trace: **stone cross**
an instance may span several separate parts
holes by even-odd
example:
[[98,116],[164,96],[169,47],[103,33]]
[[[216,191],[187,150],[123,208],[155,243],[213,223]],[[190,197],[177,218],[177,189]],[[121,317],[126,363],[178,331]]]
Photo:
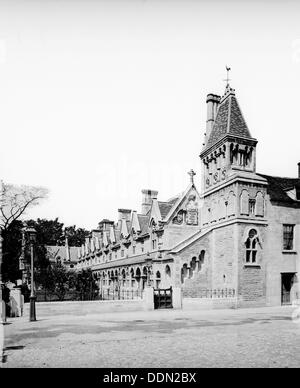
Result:
[[190,174],[190,180],[193,185],[194,183],[194,177],[196,174],[192,168],[188,173],[189,176]]

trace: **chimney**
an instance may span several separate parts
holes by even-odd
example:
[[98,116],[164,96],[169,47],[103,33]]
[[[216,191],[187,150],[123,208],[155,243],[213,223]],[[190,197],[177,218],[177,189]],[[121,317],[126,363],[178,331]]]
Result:
[[158,191],[146,189],[142,190],[142,208],[141,212],[143,215],[147,214],[151,207],[153,198],[154,199],[157,199]]
[[119,221],[123,219],[127,220],[125,221],[130,221],[131,217],[131,209],[118,209],[118,219]]
[[300,162],[298,162],[298,177],[300,180]]
[[65,243],[66,257],[66,261],[70,261],[70,254],[68,242],[68,238],[69,237],[65,236]]
[[206,145],[210,135],[214,122],[216,118],[218,106],[220,102],[221,98],[220,96],[213,94],[208,94],[207,97],[206,101],[207,105],[207,115],[206,128],[205,145]]
[[114,225],[114,221],[111,221],[107,219],[104,219],[98,223],[98,231],[102,232],[103,231],[108,231],[111,225]]

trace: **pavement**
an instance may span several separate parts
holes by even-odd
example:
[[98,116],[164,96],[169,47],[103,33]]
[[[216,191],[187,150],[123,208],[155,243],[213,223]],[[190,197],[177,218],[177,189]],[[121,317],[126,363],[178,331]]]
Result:
[[63,302],[50,315],[37,308],[37,322],[29,322],[27,310],[22,318],[8,318],[4,330],[4,352],[1,368],[23,367],[28,368],[32,367],[45,368],[59,367],[94,368],[103,367],[108,368],[121,367],[125,368],[140,367],[168,368],[203,367],[300,367],[300,322],[291,318],[296,307],[288,306],[218,310],[164,310],[129,312],[120,312],[82,315],[79,304],[77,313],[67,314],[68,305]]

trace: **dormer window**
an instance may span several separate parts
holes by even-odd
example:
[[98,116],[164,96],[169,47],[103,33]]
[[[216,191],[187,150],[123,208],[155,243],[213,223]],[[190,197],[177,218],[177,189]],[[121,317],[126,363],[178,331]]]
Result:
[[294,201],[300,200],[299,194],[299,192],[297,197],[297,192],[296,187],[291,187],[286,189],[285,188],[285,192],[292,200],[296,200]]

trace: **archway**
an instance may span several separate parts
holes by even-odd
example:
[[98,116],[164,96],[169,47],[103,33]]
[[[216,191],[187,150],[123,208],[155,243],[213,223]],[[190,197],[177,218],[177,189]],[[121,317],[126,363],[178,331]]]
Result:
[[181,270],[181,283],[183,284],[188,274],[187,264],[184,264]]
[[141,275],[141,271],[139,267],[136,269],[136,274],[135,276],[137,284],[137,287],[140,288]]

